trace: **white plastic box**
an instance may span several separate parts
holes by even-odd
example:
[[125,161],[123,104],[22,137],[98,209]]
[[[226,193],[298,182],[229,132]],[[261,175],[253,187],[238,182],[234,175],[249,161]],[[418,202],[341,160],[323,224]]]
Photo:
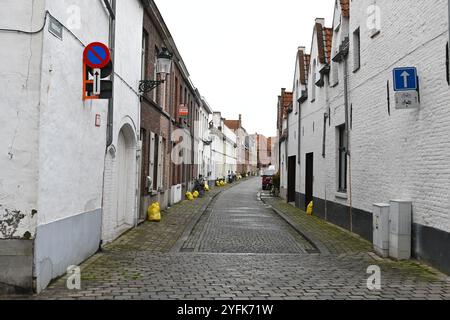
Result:
[[374,249],[376,253],[383,257],[389,257],[389,238],[390,230],[389,226],[390,214],[390,204],[381,203],[379,204],[373,204],[373,239]]
[[412,203],[411,201],[399,200],[390,200],[390,226],[389,249],[389,256],[398,260],[407,260],[411,258],[411,247]]

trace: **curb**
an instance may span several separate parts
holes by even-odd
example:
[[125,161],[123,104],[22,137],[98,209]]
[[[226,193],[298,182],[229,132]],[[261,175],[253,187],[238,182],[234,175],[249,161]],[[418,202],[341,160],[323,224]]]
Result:
[[317,249],[317,252],[311,252],[312,254],[317,253],[324,255],[329,255],[331,254],[328,248],[320,241],[315,239],[315,237],[311,235],[311,233],[304,229],[299,227],[297,223],[296,223],[289,217],[286,214],[275,208],[271,205],[269,204],[261,198],[261,193],[258,193],[258,199],[267,206],[269,207],[284,220],[293,228],[300,234],[309,242],[311,243],[311,245]]

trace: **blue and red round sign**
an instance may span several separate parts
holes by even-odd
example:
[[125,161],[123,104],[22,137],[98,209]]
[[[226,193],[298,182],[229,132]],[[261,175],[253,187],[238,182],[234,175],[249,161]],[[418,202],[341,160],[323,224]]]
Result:
[[86,65],[94,69],[101,69],[107,66],[110,61],[111,57],[110,51],[108,47],[104,44],[99,42],[95,42],[90,44],[85,48],[84,53],[84,61]]

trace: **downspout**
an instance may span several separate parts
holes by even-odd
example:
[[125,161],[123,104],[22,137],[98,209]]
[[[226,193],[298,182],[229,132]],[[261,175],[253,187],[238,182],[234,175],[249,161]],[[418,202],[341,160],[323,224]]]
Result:
[[[302,131],[302,104],[300,99],[299,97],[298,104],[299,102],[298,129],[298,138],[299,136],[298,143],[298,158],[297,160],[299,169],[297,175],[298,179],[295,180],[298,181],[299,185],[299,192],[301,195],[302,183],[302,165],[301,167],[302,162],[301,145],[303,140]],[[301,207],[301,204],[299,202],[298,207]]]
[[351,167],[352,169],[351,162],[350,141],[349,108],[349,102],[348,81],[349,77],[348,68],[348,42],[346,45],[344,56],[344,92],[345,114],[345,128],[346,142],[345,140],[346,153],[348,158],[348,162],[349,174],[348,179],[349,207],[350,231],[353,232],[352,203],[352,188]]
[[114,71],[115,45],[115,24],[116,0],[111,0],[111,5],[108,0],[103,0],[106,6],[110,15],[109,34],[109,47],[111,51],[111,60],[113,61],[112,66],[112,75],[111,77],[113,92],[111,99],[109,99],[108,107],[107,126],[107,143],[106,145],[107,149],[112,145],[113,141],[113,128],[114,114],[113,116],[114,110],[114,85],[115,75]]
[[[103,179],[102,206],[102,212],[104,208],[105,185],[105,181],[106,159],[109,147],[112,145],[113,129],[113,111],[114,89],[114,61],[115,53],[114,55],[115,43],[115,18],[116,0],[112,0],[112,7],[108,0],[103,0],[104,4],[108,10],[109,16],[109,37],[108,44],[111,52],[112,70],[111,80],[112,82],[113,94],[108,103],[107,125],[106,140],[106,146],[104,166]],[[102,252],[103,242],[102,238],[104,226],[102,222],[100,230],[100,235],[99,252]]]
[[[328,168],[326,164],[326,144],[327,140],[326,139],[327,132],[326,125],[327,127],[327,122],[331,124],[330,120],[331,114],[330,100],[329,93],[330,80],[331,68],[331,60],[330,63],[330,71],[327,76],[325,82],[326,80],[325,86],[326,104],[327,110],[325,114],[324,125],[324,139],[323,144],[324,142],[323,149],[324,155],[323,155],[325,163],[325,167]],[[328,220],[328,198],[327,187],[327,183],[325,183],[325,220]],[[328,176],[328,171],[327,174]]]

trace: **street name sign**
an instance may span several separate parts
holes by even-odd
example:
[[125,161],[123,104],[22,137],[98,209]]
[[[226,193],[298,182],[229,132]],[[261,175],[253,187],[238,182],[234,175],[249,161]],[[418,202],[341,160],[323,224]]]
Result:
[[418,91],[418,84],[417,69],[414,67],[405,67],[403,68],[396,68],[393,70],[394,84],[394,91]]

